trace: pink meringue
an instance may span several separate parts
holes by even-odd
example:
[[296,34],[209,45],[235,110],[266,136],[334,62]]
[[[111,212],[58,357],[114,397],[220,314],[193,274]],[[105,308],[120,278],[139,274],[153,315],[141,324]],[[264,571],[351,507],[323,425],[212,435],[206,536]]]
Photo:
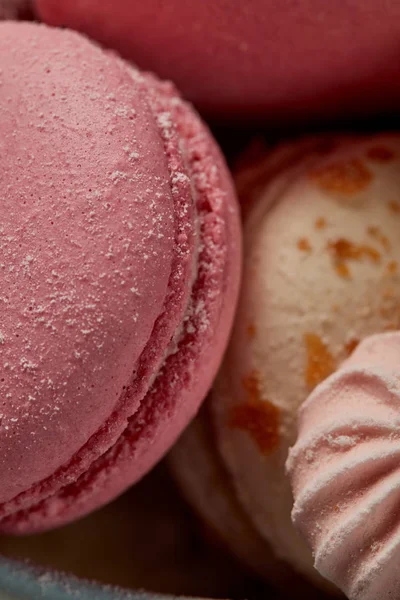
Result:
[[316,389],[300,410],[299,432],[297,442],[290,452],[287,466],[292,483],[295,501],[292,516],[295,526],[302,532],[312,549],[316,567],[320,573],[340,587],[351,600],[392,600],[400,595],[400,522],[399,518],[400,484],[399,460],[400,448],[400,332],[372,336],[363,341],[341,368]]

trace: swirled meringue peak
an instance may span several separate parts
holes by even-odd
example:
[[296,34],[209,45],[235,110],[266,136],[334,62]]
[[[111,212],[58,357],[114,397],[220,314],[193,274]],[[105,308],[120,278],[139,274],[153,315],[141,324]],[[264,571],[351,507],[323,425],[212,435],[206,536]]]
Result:
[[[291,568],[290,596],[310,599],[310,592],[301,593],[294,572],[307,580],[312,587],[327,590],[327,581],[316,572],[311,551],[293,526],[291,519],[293,495],[285,469],[289,448],[296,442],[298,409],[315,389],[346,361],[360,342],[371,335],[400,329],[400,134],[391,132],[370,136],[324,136],[285,143],[266,155],[244,162],[236,179],[240,197],[246,213],[244,232],[244,265],[240,299],[229,346],[202,419],[208,425],[206,442],[195,427],[186,431],[174,453],[174,467],[185,493],[196,509],[242,561],[270,580],[271,557]],[[230,521],[226,518],[228,502],[222,503],[221,495],[236,502]],[[208,467],[210,460],[220,463],[223,476]],[[209,492],[216,480],[224,491],[218,496]],[[233,523],[240,534],[233,539]],[[338,593],[332,586],[328,586],[327,593]],[[248,525],[239,529],[238,520]]]
[[300,411],[299,435],[295,446],[291,449],[287,465],[292,484],[295,500],[292,517],[295,526],[302,532],[312,549],[317,570],[343,590],[351,600],[394,600],[400,596],[400,397],[400,331],[375,335],[365,339],[337,372],[315,389]]

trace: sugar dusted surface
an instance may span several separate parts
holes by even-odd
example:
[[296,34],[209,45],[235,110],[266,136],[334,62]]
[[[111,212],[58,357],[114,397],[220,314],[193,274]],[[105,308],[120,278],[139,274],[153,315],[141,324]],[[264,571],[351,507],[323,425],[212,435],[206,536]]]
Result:
[[[238,228],[233,191],[217,150],[194,114],[180,102],[172,88],[143,77],[111,54],[106,54],[76,34],[48,29],[43,26],[1,24],[0,44],[11,50],[3,53],[0,83],[4,92],[1,110],[7,115],[2,131],[5,217],[1,229],[1,261],[6,319],[1,324],[1,350],[6,364],[0,437],[3,529],[23,531],[43,528],[71,519],[112,498],[146,471],[165,451],[197,407],[208,386],[226,338],[237,286],[239,261],[228,260],[228,243],[234,248],[232,259],[236,259]],[[188,358],[186,375],[170,406],[155,391],[155,378],[170,354],[180,361],[182,353]],[[186,331],[182,324],[192,325],[196,352],[179,352],[179,341]],[[136,456],[123,442],[126,429],[141,447]],[[173,368],[164,375],[167,388],[177,379]],[[222,311],[225,290],[231,292],[226,315]],[[201,382],[193,376],[195,364],[198,368]]]
[[400,333],[377,334],[362,342],[351,356],[334,375],[317,388],[301,409],[298,440],[291,450],[287,465],[293,488],[295,500],[292,516],[294,523],[304,535],[312,549],[316,568],[344,591],[350,600],[387,600],[398,597],[400,589],[398,566],[400,542],[398,516],[399,490],[398,460],[400,439],[399,424],[400,381],[398,368],[400,357]]
[[[128,76],[117,62],[75,35],[31,25],[2,24],[0,37],[2,106],[2,222],[0,228],[3,374],[1,382],[3,402],[0,445],[1,451],[2,502],[9,500],[34,482],[52,473],[92,436],[114,408],[149,337],[166,295],[173,248],[173,209],[163,148],[157,133],[147,127],[151,116]],[[142,155],[142,160],[131,162],[123,147],[128,144]],[[152,153],[161,156],[155,163]],[[140,292],[130,291],[135,284]],[[115,172],[123,174],[116,181]]]

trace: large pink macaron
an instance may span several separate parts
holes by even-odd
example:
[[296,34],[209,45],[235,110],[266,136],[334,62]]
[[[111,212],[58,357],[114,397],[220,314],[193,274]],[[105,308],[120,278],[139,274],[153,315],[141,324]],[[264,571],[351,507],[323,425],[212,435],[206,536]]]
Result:
[[149,0],[142,2],[127,0],[36,0],[38,15],[52,25],[66,25],[84,32],[119,51],[140,66],[172,79],[192,101],[208,114],[217,118],[283,118],[325,117],[340,114],[347,116],[373,109],[397,108],[400,97],[400,69],[398,40],[400,33],[400,4],[387,1],[384,6],[376,0],[345,0],[330,2],[311,0],[296,2],[292,0],[218,0],[208,1],[178,0]]
[[182,101],[172,86],[140,73],[113,54],[106,53],[78,34],[38,24],[0,23],[0,157],[2,217],[0,227],[0,353],[2,369],[0,384],[0,531],[23,533],[45,529],[70,521],[107,502],[141,477],[167,450],[197,410],[215,375],[229,334],[238,288],[240,269],[240,230],[235,196],[226,166],[212,138],[191,107]]

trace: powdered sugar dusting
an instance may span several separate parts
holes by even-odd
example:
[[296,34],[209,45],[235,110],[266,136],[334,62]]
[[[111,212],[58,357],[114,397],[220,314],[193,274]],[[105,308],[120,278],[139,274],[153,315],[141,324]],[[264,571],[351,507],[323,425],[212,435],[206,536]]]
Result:
[[396,333],[374,335],[360,344],[351,357],[338,372],[315,390],[302,409],[298,441],[291,451],[287,466],[292,479],[295,500],[292,517],[311,545],[317,569],[341,588],[351,600],[373,600],[378,597],[387,600],[396,596],[398,589],[398,570],[397,549],[400,543],[398,516],[399,486],[400,480],[398,470],[400,441],[398,408],[400,401],[400,382],[398,374],[400,354],[400,334]]
[[[75,34],[48,29],[34,24],[0,24],[0,83],[2,90],[1,108],[4,114],[0,146],[10,150],[1,154],[2,186],[2,222],[0,230],[0,267],[2,315],[0,345],[4,376],[0,384],[3,401],[0,431],[2,502],[8,501],[67,463],[111,415],[160,314],[167,294],[174,241],[173,207],[163,145],[152,123],[152,116],[122,64]],[[82,470],[117,438],[127,423],[123,411],[103,437],[78,464]],[[126,409],[130,415],[136,410],[140,398],[132,399]],[[45,493],[61,485],[56,477]],[[24,501],[33,495],[30,489]]]
[[[228,254],[227,233],[235,240],[239,234],[236,212],[219,200],[230,184],[220,158],[207,133],[188,107],[175,97],[173,88],[132,71],[131,76],[151,106],[155,119],[161,115],[157,123],[168,161],[170,191],[175,201],[175,212],[166,219],[175,229],[174,255],[164,309],[155,322],[150,340],[127,387],[117,411],[105,425],[121,437],[105,448],[103,457],[95,457],[90,468],[83,472],[78,464],[71,464],[57,474],[57,480],[67,486],[54,497],[51,478],[35,490],[37,501],[45,499],[34,507],[3,520],[2,527],[12,529],[39,528],[50,519],[57,523],[105,502],[131,481],[145,472],[173,441],[192,415],[207,390],[226,341],[238,284],[238,268],[232,259],[237,258],[237,240],[232,246],[232,255]],[[152,193],[152,187],[143,186],[148,208],[160,209],[160,192]],[[157,218],[153,218],[145,239],[164,240]],[[27,506],[28,496],[23,496],[3,509],[6,514]],[[122,415],[129,416],[129,424],[122,436],[114,426],[114,420]],[[148,264],[160,255],[143,248],[139,258]],[[128,294],[136,299],[137,282],[126,277]],[[142,399],[140,409],[135,411],[127,401],[132,398]],[[138,224],[128,218],[125,222],[128,231],[132,232]],[[139,298],[148,303],[149,298],[139,285]],[[71,472],[80,474],[77,484],[71,483]],[[201,178],[200,173],[205,170],[211,174],[209,178]],[[106,431],[105,427],[95,435],[100,440]],[[121,146],[127,156],[128,141]],[[130,319],[136,320],[136,312],[131,310]],[[230,291],[229,295],[221,294],[221,289]],[[138,148],[140,158],[144,149]],[[195,236],[199,236],[201,243],[196,242]],[[228,228],[226,214],[230,214]],[[125,184],[121,178],[117,185]],[[113,485],[115,473],[117,484]],[[219,169],[212,169],[218,163]]]

